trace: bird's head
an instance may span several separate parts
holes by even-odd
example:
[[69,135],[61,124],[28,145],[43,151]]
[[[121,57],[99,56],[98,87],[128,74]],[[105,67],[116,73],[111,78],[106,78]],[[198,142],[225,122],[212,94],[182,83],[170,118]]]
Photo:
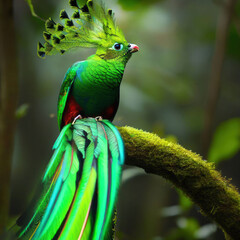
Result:
[[97,50],[96,55],[103,59],[111,61],[112,60],[116,61],[120,61],[126,64],[127,62],[130,58],[132,54],[133,53],[139,51],[139,47],[137,45],[129,43],[125,40],[123,41],[120,39],[116,39],[116,38],[108,44],[109,45],[103,47],[99,47]]
[[138,46],[127,42],[122,32],[115,23],[114,14],[110,8],[107,11],[100,0],[87,0],[84,6],[80,7],[77,0],[69,0],[70,5],[75,11],[70,18],[64,9],[60,14],[60,18],[65,24],[56,23],[50,18],[46,21],[45,26],[46,30],[44,33],[45,44],[43,45],[39,42],[38,49],[38,55],[41,57],[45,57],[45,55],[52,55],[58,52],[63,53],[71,49],[78,47],[83,47],[96,48],[97,50],[96,55],[101,58],[107,60],[122,61],[120,62],[126,63],[134,52],[139,50]]

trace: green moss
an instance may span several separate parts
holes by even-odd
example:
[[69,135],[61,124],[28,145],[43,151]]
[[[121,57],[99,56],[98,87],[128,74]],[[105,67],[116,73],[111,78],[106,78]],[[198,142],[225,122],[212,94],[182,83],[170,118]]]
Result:
[[208,162],[202,159],[199,155],[188,150],[175,143],[169,142],[159,137],[155,134],[150,133],[130,127],[120,127],[119,130],[125,142],[126,154],[126,164],[141,167],[147,172],[159,175],[165,178],[179,188],[196,204],[201,208],[201,212],[213,220],[233,239],[239,239],[240,233],[240,196],[236,188],[232,185],[216,170],[214,164]]

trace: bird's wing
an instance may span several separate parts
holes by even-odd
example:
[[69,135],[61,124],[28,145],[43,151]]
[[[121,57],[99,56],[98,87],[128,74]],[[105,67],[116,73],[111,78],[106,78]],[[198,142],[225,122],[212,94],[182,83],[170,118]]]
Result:
[[63,82],[61,86],[58,102],[58,116],[57,114],[59,128],[63,127],[62,126],[62,121],[64,110],[66,106],[67,101],[72,85],[76,78],[81,78],[81,72],[83,72],[87,63],[87,61],[79,61],[81,62],[76,62],[73,66],[69,68],[64,78]]

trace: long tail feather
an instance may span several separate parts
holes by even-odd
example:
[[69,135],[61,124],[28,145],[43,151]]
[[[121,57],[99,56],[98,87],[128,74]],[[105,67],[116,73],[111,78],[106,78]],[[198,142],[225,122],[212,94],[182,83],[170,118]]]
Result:
[[98,158],[98,197],[96,218],[94,236],[93,234],[93,239],[99,239],[102,234],[102,229],[105,218],[106,210],[108,203],[108,189],[109,185],[108,178],[108,167],[109,169],[108,162],[108,141],[106,133],[104,128],[102,124],[98,123],[98,135],[99,133],[98,141],[98,145],[100,149],[101,147],[101,151]]
[[18,239],[47,240],[55,239],[88,240],[88,239],[99,240],[103,239],[111,229],[111,221],[121,177],[121,167],[124,161],[124,147],[122,139],[118,131],[109,120],[97,121],[91,117],[86,119],[77,120],[74,126],[70,124],[64,127],[54,145],[54,153],[47,168],[42,180],[42,192],[39,199],[33,208],[32,208],[16,222],[20,227],[18,234]]

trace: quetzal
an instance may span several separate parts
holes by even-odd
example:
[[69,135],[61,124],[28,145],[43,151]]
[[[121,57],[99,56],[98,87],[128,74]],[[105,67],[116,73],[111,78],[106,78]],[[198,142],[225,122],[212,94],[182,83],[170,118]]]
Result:
[[69,0],[70,6],[76,10],[70,18],[64,9],[60,12],[60,18],[65,24],[55,23],[50,17],[45,23],[46,30],[43,34],[45,39],[44,45],[38,44],[38,55],[42,57],[60,52],[62,54],[69,49],[77,47],[87,47],[96,48],[96,54],[91,56],[85,61],[77,62],[70,67],[66,74],[61,87],[58,103],[58,124],[61,131],[53,147],[54,153],[43,176],[40,188],[31,207],[17,220],[17,224],[20,228],[17,234],[17,239],[41,240],[62,239],[77,240],[81,239],[90,240],[110,239],[111,225],[118,190],[121,176],[121,171],[124,160],[124,143],[116,127],[111,123],[116,113],[119,102],[119,89],[126,64],[133,53],[139,50],[138,46],[127,43],[120,29],[115,25],[112,10],[106,10],[100,1],[90,0],[81,5],[75,0]]

